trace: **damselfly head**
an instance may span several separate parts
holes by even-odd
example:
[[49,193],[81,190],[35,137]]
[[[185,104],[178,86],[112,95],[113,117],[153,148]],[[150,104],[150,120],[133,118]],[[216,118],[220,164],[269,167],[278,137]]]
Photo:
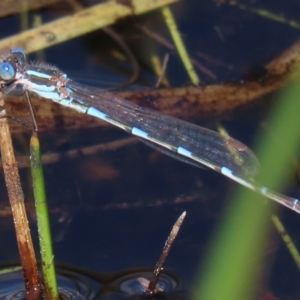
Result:
[[21,69],[25,62],[25,60],[26,56],[24,51],[20,48],[13,48],[5,58],[3,58],[1,63],[0,64],[0,83],[1,85],[5,85],[15,80],[16,78],[17,71]]
[[6,62],[1,63],[0,68],[0,76],[2,80],[6,82],[11,80],[14,79],[16,73],[16,69],[14,64],[4,61]]

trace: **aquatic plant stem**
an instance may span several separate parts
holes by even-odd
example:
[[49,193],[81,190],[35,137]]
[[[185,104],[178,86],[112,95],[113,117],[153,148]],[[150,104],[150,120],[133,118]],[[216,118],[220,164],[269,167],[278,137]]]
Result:
[[40,283],[36,259],[27,218],[24,201],[24,194],[22,190],[17,165],[14,154],[11,137],[6,116],[6,112],[4,108],[4,101],[1,96],[0,105],[1,110],[0,115],[0,144],[3,167],[8,194],[15,226],[17,240],[23,272],[26,291],[26,298],[31,300],[34,299],[39,299],[40,295]]
[[297,266],[299,270],[300,268],[300,257],[299,252],[295,244],[278,216],[274,215],[271,218],[272,221],[276,229],[280,235],[282,239],[282,240],[290,253],[290,254],[294,260],[294,261]]
[[154,275],[151,280],[145,292],[146,295],[153,295],[155,292],[156,286],[159,279],[160,275],[164,269],[164,265],[167,258],[169,254],[175,240],[183,222],[186,215],[186,211],[184,211],[177,220],[174,225],[167,239],[163,248],[163,250],[159,259],[156,265],[156,267],[154,271]]
[[36,210],[38,229],[42,267],[44,290],[45,298],[50,300],[59,299],[59,295],[58,290],[55,269],[54,262],[54,258],[52,246],[52,242],[48,210],[43,172],[39,140],[36,131],[32,135],[30,142],[30,147],[31,169]]
[[[196,284],[197,288],[194,294],[194,299],[230,300],[235,299],[254,299],[261,275],[257,271],[264,262],[263,253],[270,226],[268,206],[263,205],[262,196],[250,194],[247,190],[240,188],[234,199],[228,208],[226,217],[220,223],[203,264],[200,272],[202,277]],[[273,189],[279,190],[283,188],[291,172],[290,167],[291,154],[299,148],[299,139],[300,135],[299,116],[300,104],[299,100],[300,90],[300,80],[298,77],[282,94],[282,99],[276,103],[268,120],[271,128],[276,134],[276,140],[270,135],[260,134],[257,153],[263,167],[259,181]]]
[[40,50],[85,34],[92,31],[106,27],[115,23],[119,20],[126,17],[134,15],[139,15],[169,4],[175,2],[175,0],[132,0],[128,5],[120,3],[122,1],[109,1],[87,8],[76,13],[71,16],[64,17],[48,23],[37,28],[34,28],[18,34],[0,40],[0,49],[9,49],[13,45],[17,45],[22,46],[27,53],[29,53]]
[[200,80],[195,70],[188,54],[185,46],[182,40],[177,27],[175,19],[169,6],[166,6],[162,7],[161,12],[164,18],[169,30],[172,37],[174,43],[181,59],[186,70],[191,80],[194,85],[199,85],[200,81]]

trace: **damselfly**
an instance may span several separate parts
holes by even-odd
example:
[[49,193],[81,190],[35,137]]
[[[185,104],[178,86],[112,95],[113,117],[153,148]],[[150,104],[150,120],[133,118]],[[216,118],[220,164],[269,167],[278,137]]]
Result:
[[0,61],[0,83],[4,91],[10,91],[20,84],[28,97],[28,91],[40,96],[76,110],[82,113],[90,115],[108,122],[144,140],[149,144],[172,155],[192,163],[206,166],[228,177],[246,187],[300,213],[300,204],[298,199],[279,194],[255,183],[252,179],[258,171],[259,164],[253,152],[246,146],[233,138],[224,136],[216,132],[139,106],[123,99],[117,98],[113,94],[101,89],[85,86],[77,83],[70,79],[61,71],[57,67],[43,63],[33,63],[29,64],[25,62],[26,54],[21,48],[14,48]]

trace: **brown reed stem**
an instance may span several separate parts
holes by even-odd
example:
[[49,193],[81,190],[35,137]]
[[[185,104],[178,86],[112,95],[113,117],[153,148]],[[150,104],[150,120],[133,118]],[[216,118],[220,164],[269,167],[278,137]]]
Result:
[[0,109],[2,109],[0,113],[0,149],[2,158],[3,168],[8,195],[12,211],[16,233],[16,236],[19,250],[26,290],[26,299],[39,299],[40,295],[40,283],[39,279],[36,259],[27,218],[24,202],[24,195],[22,189],[16,161],[14,154],[11,137],[6,116],[6,112],[4,108],[4,101],[1,96],[0,105]]

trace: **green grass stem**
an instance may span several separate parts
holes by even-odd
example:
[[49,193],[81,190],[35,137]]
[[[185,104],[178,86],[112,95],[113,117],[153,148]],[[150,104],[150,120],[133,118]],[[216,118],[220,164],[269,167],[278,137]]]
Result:
[[59,298],[55,269],[54,262],[54,258],[52,246],[52,241],[50,227],[48,208],[46,197],[45,187],[44,180],[41,157],[39,140],[37,134],[34,132],[31,138],[30,143],[31,170],[36,209],[40,248],[44,287],[44,291],[46,299],[54,300]]
[[[262,276],[263,262],[262,257],[270,226],[270,206],[265,205],[267,200],[263,197],[240,187],[235,194],[232,201],[227,208],[225,216],[220,222],[216,229],[215,233],[202,264],[195,290],[194,299],[217,300],[241,300],[254,299]],[[282,92],[280,98],[275,104],[268,121],[273,134],[267,135],[263,133],[259,136],[256,153],[261,162],[262,170],[259,182],[277,191],[282,189],[290,177],[292,155],[298,148],[300,133],[300,120],[299,116],[300,106],[300,83],[299,78]]]

